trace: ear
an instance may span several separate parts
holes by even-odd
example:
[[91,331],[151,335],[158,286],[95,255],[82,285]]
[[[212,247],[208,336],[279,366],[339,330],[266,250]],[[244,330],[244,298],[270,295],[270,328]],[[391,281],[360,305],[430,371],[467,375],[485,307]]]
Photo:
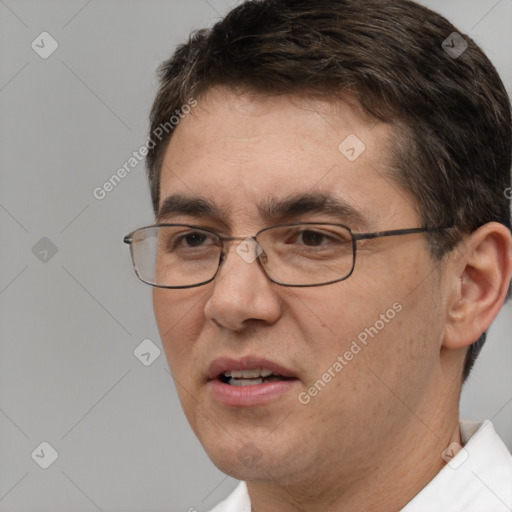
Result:
[[475,342],[488,328],[500,310],[506,297],[512,273],[512,238],[510,230],[504,225],[493,222],[484,225],[467,237],[454,251],[454,259],[448,267],[451,291],[448,303],[447,320],[443,345],[448,348],[457,349],[464,348]]

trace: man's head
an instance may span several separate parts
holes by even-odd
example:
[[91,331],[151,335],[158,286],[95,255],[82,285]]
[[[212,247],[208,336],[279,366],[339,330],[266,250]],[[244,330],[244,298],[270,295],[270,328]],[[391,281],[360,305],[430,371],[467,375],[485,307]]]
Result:
[[[429,226],[454,225],[456,229],[430,235],[432,256],[438,258],[454,247],[461,234],[471,232],[487,222],[496,221],[510,228],[510,205],[504,192],[510,185],[512,131],[508,96],[492,64],[469,37],[448,39],[456,30],[446,19],[410,1],[282,1],[245,2],[210,30],[199,31],[161,67],[161,87],[152,111],[151,135],[157,144],[149,153],[147,159],[154,210],[158,211],[162,162],[172,130],[160,128],[186,106],[218,84],[238,90],[254,90],[273,95],[295,93],[332,98],[349,93],[372,119],[388,123],[394,134],[388,176],[411,192],[422,222]],[[463,376],[467,377],[485,340],[485,333],[468,350]],[[441,45],[445,45],[469,46],[455,59]],[[154,135],[157,130],[164,135],[158,142]]]
[[[269,0],[244,2],[209,30],[199,31],[161,67],[161,86],[151,114],[151,138],[156,142],[147,159],[153,203],[158,222],[194,224],[230,236],[251,236],[263,228],[282,222],[337,222],[350,226],[354,232],[371,232],[424,226],[449,228],[437,232],[359,241],[354,272],[348,279],[325,287],[285,288],[269,281],[256,261],[248,264],[231,246],[214,280],[200,288],[154,289],[155,314],[169,363],[187,417],[207,451],[220,468],[240,478],[264,478],[256,460],[265,461],[265,471],[285,482],[323,476],[334,456],[362,476],[367,455],[385,460],[380,448],[386,439],[405,454],[415,424],[425,421],[432,435],[446,426],[446,412],[455,417],[462,378],[467,376],[484,339],[483,334],[502,305],[510,277],[510,208],[505,192],[510,185],[512,136],[509,100],[495,69],[477,46],[465,35],[454,37],[455,27],[438,15],[410,1]],[[293,376],[282,393],[259,407],[239,407],[223,404],[215,390],[222,376],[211,379],[218,357],[242,358],[256,355],[286,367]],[[352,213],[340,214],[318,206],[318,198],[327,196],[346,203]],[[178,193],[182,198],[164,216],[160,209],[167,198]],[[179,114],[181,119],[174,129],[161,129]],[[278,214],[284,202],[289,206],[286,217]],[[244,463],[244,448],[248,456],[255,464]]]

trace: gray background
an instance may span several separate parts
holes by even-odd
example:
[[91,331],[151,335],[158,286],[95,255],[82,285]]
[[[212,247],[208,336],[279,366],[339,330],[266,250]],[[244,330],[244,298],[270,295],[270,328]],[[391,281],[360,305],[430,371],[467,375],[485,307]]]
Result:
[[[102,185],[146,141],[147,116],[156,88],[154,70],[193,29],[210,25],[234,3],[227,0],[91,0],[0,0],[0,170],[0,225],[2,244],[0,252],[0,511],[151,511],[206,511],[236,486],[236,481],[218,471],[209,460],[192,433],[182,413],[163,353],[149,366],[144,366],[132,352],[147,337],[161,349],[151,307],[150,288],[136,281],[122,236],[135,228],[153,221],[143,162],[101,201],[93,198],[93,189]],[[462,416],[474,419],[492,418],[498,432],[512,449],[512,381],[511,306],[507,306],[501,313],[462,397]],[[446,15],[481,44],[500,72],[511,94],[512,87],[511,47],[512,1],[433,1],[423,2]],[[48,59],[42,59],[30,46],[42,31],[48,31],[60,46]],[[42,469],[30,455],[45,440],[60,454],[48,469]],[[49,242],[41,238],[49,238],[57,250],[53,256]]]

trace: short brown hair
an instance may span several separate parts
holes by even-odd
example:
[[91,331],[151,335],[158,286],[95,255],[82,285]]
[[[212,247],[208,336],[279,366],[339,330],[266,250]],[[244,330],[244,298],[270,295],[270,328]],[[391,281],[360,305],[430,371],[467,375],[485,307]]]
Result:
[[[429,236],[431,255],[438,259],[454,248],[462,233],[470,233],[487,222],[496,221],[510,227],[510,204],[505,192],[510,185],[512,138],[510,101],[497,71],[479,47],[466,35],[459,32],[455,40],[467,47],[460,56],[450,55],[442,43],[447,39],[452,47],[455,27],[442,16],[410,0],[247,0],[232,10],[212,28],[196,31],[159,69],[160,87],[152,109],[150,137],[192,98],[199,99],[216,85],[271,94],[327,95],[334,98],[345,92],[354,95],[365,113],[392,126],[395,136],[390,175],[415,196],[419,215],[426,226],[454,225],[454,229]],[[161,165],[172,131],[168,130],[149,151],[146,160],[154,211],[158,211]],[[485,332],[468,350],[463,372],[466,379],[485,340]]]

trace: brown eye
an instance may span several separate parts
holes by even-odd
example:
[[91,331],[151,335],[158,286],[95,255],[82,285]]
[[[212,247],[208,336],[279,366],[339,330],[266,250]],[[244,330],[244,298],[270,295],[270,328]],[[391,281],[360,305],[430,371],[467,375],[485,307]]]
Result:
[[183,242],[182,246],[183,245],[186,247],[190,247],[192,248],[201,246],[207,238],[207,234],[196,232],[192,232],[186,234],[179,237],[179,243]]
[[300,233],[302,236],[302,240],[305,245],[312,246],[317,246],[322,245],[322,241],[327,238],[324,234],[310,230],[306,231],[304,231]]

